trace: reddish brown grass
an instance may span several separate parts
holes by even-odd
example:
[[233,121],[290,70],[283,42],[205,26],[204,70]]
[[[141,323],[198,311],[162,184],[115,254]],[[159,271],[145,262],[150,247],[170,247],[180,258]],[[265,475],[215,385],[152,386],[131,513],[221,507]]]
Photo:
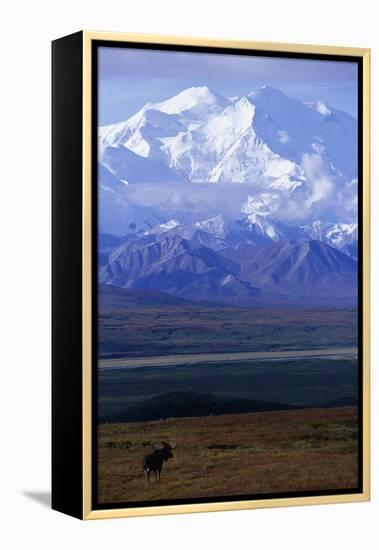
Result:
[[[158,421],[127,424],[102,424],[98,430],[98,503],[112,503],[206,497],[327,490],[353,488],[357,486],[357,410],[352,408],[314,409],[194,418],[171,419]],[[175,456],[164,465],[160,482],[146,483],[143,472],[143,457],[150,451],[153,444],[163,440],[175,440],[177,445],[174,451]]]

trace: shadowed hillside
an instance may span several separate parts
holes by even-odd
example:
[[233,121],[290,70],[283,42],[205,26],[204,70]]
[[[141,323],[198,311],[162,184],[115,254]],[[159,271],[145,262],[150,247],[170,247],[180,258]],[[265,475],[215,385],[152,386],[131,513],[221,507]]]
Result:
[[296,407],[290,405],[265,401],[240,398],[218,395],[190,392],[167,392],[167,393],[153,397],[128,407],[123,410],[104,417],[104,422],[136,422],[147,421],[171,418],[192,417],[198,417],[214,415],[260,412],[268,411],[296,409]]

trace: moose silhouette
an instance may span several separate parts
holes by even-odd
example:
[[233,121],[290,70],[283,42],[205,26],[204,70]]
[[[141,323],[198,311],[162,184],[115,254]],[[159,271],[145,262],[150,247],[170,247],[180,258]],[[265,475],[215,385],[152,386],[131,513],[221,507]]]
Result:
[[150,480],[150,475],[153,471],[156,480],[160,480],[160,477],[163,464],[169,460],[169,459],[174,457],[172,451],[176,444],[172,443],[161,442],[160,444],[154,445],[154,451],[144,457],[144,465],[143,467],[146,479],[149,484]]

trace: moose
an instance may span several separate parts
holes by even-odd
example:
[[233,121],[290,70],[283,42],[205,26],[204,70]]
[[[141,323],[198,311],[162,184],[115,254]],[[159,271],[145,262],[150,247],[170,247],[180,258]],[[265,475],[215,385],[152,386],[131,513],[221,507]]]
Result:
[[150,475],[153,471],[156,480],[160,480],[160,477],[163,464],[169,459],[174,457],[172,451],[176,444],[172,443],[161,442],[160,444],[154,445],[154,451],[144,457],[144,465],[143,467],[146,479],[149,484],[150,480]]

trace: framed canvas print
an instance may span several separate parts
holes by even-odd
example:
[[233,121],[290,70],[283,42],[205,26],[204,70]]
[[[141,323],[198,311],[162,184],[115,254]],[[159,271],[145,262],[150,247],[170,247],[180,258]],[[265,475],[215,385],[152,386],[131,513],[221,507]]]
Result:
[[369,49],[213,40],[91,32],[81,32],[53,41],[53,508],[82,519],[360,501],[369,500]]

